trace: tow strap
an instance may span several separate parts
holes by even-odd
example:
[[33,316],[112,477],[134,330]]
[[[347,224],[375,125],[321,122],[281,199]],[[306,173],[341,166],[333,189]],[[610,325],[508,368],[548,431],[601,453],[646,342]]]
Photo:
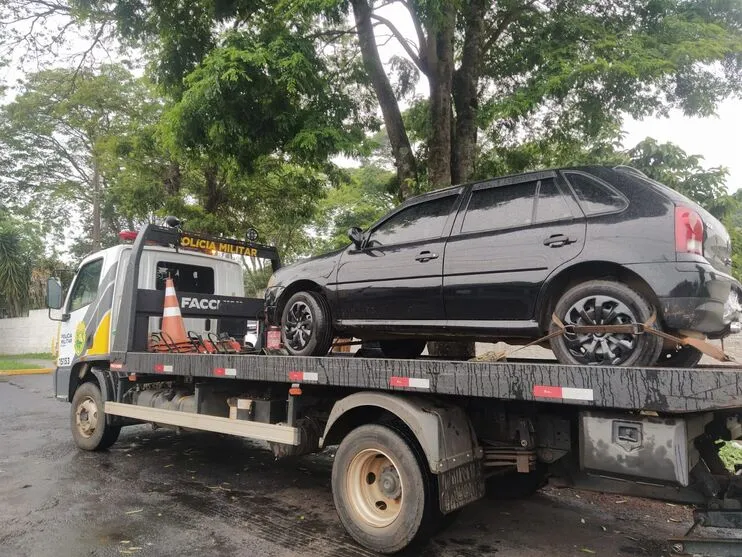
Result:
[[[722,349],[703,340],[686,336],[680,337],[661,331],[654,326],[656,322],[656,311],[643,323],[631,323],[615,325],[564,325],[556,314],[552,314],[552,323],[557,326],[556,330],[536,340],[512,350],[497,352],[494,359],[487,357],[486,361],[501,361],[524,349],[566,334],[583,334],[595,333],[602,334],[609,333],[639,335],[648,333],[683,346],[691,346],[706,355],[722,362],[738,362],[734,358],[725,353]],[[471,361],[482,361],[486,358],[476,357]]]

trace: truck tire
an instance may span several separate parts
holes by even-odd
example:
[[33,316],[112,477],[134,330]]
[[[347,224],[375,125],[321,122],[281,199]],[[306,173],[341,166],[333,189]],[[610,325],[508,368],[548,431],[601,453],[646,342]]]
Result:
[[330,348],[333,338],[332,322],[328,303],[321,294],[309,291],[300,291],[293,294],[284,305],[281,320],[282,342],[290,355],[301,356],[321,356],[326,355]]
[[[565,325],[586,325],[644,323],[651,317],[653,308],[640,294],[628,286],[618,282],[602,280],[593,280],[576,285],[563,294],[556,304],[554,312]],[[583,334],[565,334],[552,338],[550,342],[552,349],[560,363],[574,365],[637,366],[647,366],[655,364],[660,354],[663,342],[659,337],[647,333],[639,335],[610,333],[602,334],[585,333]],[[549,332],[554,332],[558,330],[555,324],[551,322]]]
[[332,488],[335,507],[342,524],[351,537],[363,546],[373,551],[385,554],[393,553],[401,550],[418,540],[422,540],[441,523],[441,514],[438,507],[437,484],[416,443],[402,432],[386,425],[371,424],[360,426],[352,431],[343,439],[336,453],[332,471]]
[[105,450],[115,443],[120,433],[121,427],[107,425],[104,410],[104,403],[101,392],[97,385],[92,382],[85,382],[78,387],[73,397],[71,408],[71,427],[74,440],[78,447],[84,450],[93,451]]

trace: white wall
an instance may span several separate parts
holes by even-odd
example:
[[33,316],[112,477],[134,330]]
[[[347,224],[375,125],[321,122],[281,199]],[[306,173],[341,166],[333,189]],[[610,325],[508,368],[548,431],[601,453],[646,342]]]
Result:
[[0,319],[0,354],[46,353],[56,351],[56,338],[59,322],[53,321],[48,318],[48,310],[31,310],[28,317]]

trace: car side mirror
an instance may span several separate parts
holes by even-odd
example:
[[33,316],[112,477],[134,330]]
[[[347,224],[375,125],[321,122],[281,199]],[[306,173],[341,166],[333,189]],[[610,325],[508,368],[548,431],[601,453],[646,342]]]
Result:
[[60,309],[63,303],[62,296],[62,288],[58,278],[51,277],[47,279],[46,300],[46,304],[49,309]]
[[363,242],[364,238],[363,231],[358,227],[353,227],[349,229],[348,234],[349,239],[351,240],[357,249],[361,249]]

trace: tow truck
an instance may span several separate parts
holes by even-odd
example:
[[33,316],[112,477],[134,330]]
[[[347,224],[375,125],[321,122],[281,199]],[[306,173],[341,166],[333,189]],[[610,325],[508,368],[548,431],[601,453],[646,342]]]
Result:
[[[263,258],[275,270],[282,265],[276,249],[247,239],[220,238],[184,232],[175,220],[168,225],[150,224],[130,236],[131,243],[93,254],[83,262],[64,301],[59,280],[50,278],[46,294],[51,317],[61,321],[59,362],[54,374],[55,397],[71,403],[71,427],[74,440],[82,450],[104,450],[116,442],[122,427],[144,423],[185,430],[203,430],[266,442],[276,457],[294,458],[336,447],[330,482],[337,514],[348,534],[361,546],[387,555],[426,541],[462,508],[491,492],[525,497],[552,479],[580,488],[660,499],[694,506],[695,523],[686,536],[671,542],[677,554],[742,555],[742,545],[733,537],[698,536],[699,527],[742,528],[742,480],[722,464],[718,441],[742,438],[742,369],[722,365],[691,368],[571,366],[541,360],[451,361],[425,357],[401,360],[376,357],[373,350],[333,350],[324,357],[293,357],[280,350],[279,337],[264,321],[264,299],[245,296],[235,256]],[[157,335],[162,318],[175,308],[189,327],[190,347],[184,352]],[[162,311],[172,277],[179,306]],[[254,345],[239,340],[256,320],[258,327]]]

